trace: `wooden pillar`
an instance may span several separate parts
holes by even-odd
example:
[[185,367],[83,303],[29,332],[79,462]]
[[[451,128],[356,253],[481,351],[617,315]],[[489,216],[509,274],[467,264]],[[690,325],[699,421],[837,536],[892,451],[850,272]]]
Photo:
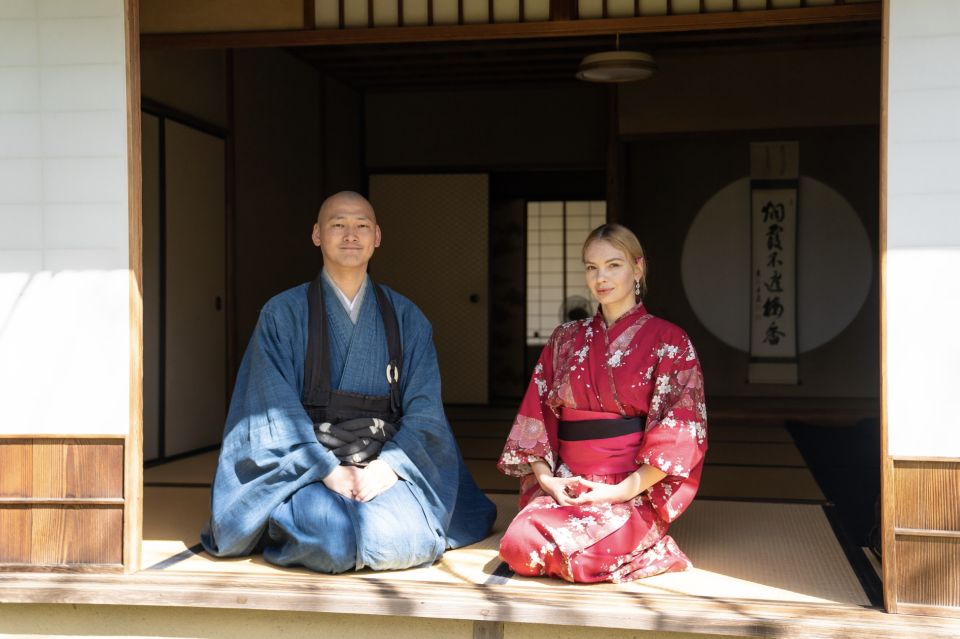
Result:
[[621,222],[624,218],[624,211],[623,146],[620,140],[619,131],[619,88],[616,84],[608,86],[608,121],[607,144],[606,181],[607,222]]

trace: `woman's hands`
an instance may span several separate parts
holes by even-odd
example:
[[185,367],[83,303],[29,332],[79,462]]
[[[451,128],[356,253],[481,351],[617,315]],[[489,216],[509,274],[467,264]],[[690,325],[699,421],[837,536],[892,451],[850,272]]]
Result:
[[580,485],[586,488],[580,494],[570,500],[571,504],[578,505],[600,503],[619,503],[631,500],[654,484],[666,477],[666,473],[652,466],[644,464],[636,471],[617,484],[606,484],[583,479],[579,480]]
[[542,490],[549,495],[561,506],[601,503],[619,503],[631,500],[648,488],[666,477],[666,473],[650,465],[643,465],[636,471],[617,484],[606,484],[585,479],[581,477],[554,477],[548,464],[541,460],[531,461],[531,468]]
[[579,477],[573,477],[567,478],[554,476],[548,464],[541,460],[535,460],[530,463],[532,471],[540,486],[543,491],[554,499],[559,505],[564,506],[571,504],[572,493],[580,479]]

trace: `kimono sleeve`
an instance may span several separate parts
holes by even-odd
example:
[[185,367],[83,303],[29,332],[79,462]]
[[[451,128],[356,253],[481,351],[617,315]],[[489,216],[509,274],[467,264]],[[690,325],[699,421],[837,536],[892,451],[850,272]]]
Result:
[[443,411],[440,375],[430,324],[422,314],[407,303],[395,301],[396,308],[405,308],[403,328],[403,362],[401,374],[402,416],[397,434],[384,446],[379,458],[386,462],[403,481],[408,482],[419,499],[431,524],[446,536],[447,546],[453,548],[473,543],[486,536],[496,517],[496,507],[477,487],[465,466]]
[[647,464],[662,470],[667,476],[648,490],[648,498],[663,520],[670,522],[679,516],[692,500],[698,487],[704,455],[707,449],[706,432],[706,413],[702,372],[694,349],[687,336],[681,332],[677,337],[664,339],[657,347],[658,362],[654,371],[654,389],[650,404],[644,438],[636,459],[638,464]]
[[252,552],[266,528],[270,514],[281,503],[306,484],[321,480],[340,464],[338,459],[315,439],[312,422],[301,404],[297,366],[303,365],[297,318],[284,313],[274,314],[265,308],[261,314],[239,370],[228,414],[211,500],[211,518],[200,537],[207,551],[216,556],[246,555]]
[[550,467],[556,473],[557,418],[553,410],[547,403],[548,393],[553,384],[553,367],[556,332],[543,350],[536,365],[530,382],[498,462],[498,470],[509,476],[522,477],[532,473],[530,463],[539,460],[545,461]]

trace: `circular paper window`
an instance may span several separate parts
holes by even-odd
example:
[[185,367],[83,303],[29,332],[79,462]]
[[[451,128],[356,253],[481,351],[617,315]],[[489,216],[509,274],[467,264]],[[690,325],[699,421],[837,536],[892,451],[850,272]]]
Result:
[[[840,334],[856,317],[869,293],[873,270],[871,245],[860,218],[847,200],[830,186],[809,177],[801,177],[798,196],[797,293],[799,352],[806,352],[824,344]],[[745,177],[722,188],[705,203],[693,221],[684,243],[681,268],[685,292],[697,317],[711,333],[728,345],[744,352],[749,351],[750,301],[750,179]]]

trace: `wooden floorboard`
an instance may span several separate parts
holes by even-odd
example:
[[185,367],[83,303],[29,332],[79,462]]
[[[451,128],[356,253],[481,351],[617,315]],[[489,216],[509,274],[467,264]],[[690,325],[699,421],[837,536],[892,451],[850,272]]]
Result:
[[425,583],[396,583],[381,588],[367,580],[311,574],[246,575],[242,574],[183,574],[160,571],[142,571],[132,575],[106,575],[0,574],[0,602],[208,607],[235,609],[283,610],[533,623],[743,636],[866,639],[948,638],[960,636],[960,620],[887,614],[875,609],[841,604],[772,602],[685,596],[669,593],[641,594],[620,588],[593,588],[589,586],[544,589],[505,584]]

